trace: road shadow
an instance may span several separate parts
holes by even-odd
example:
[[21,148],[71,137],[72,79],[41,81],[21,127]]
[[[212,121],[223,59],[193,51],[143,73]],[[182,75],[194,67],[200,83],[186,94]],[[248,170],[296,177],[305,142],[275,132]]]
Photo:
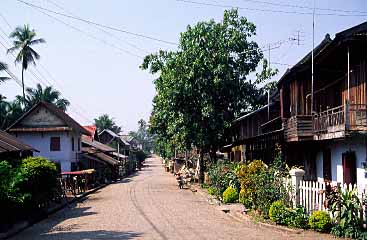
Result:
[[40,235],[37,239],[49,239],[76,240],[90,240],[99,239],[97,240],[104,239],[120,239],[125,240],[134,239],[138,238],[142,236],[142,233],[141,233],[130,231],[123,232],[113,231],[98,230],[96,231],[90,231],[68,232],[53,232],[45,234]]

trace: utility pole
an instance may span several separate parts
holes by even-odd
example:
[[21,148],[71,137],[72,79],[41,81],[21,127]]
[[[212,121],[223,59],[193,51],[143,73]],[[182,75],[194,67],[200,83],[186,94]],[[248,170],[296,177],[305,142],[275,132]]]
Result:
[[311,83],[311,115],[313,114],[313,110],[314,110],[313,106],[314,102],[314,41],[315,23],[315,0],[314,1],[313,14],[312,31],[313,38],[312,43],[312,61],[311,76],[312,74]]

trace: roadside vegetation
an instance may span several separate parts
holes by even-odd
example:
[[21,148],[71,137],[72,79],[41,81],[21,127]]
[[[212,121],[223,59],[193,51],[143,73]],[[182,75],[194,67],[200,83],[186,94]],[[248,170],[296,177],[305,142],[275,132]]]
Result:
[[21,160],[6,160],[0,161],[0,210],[1,214],[0,221],[0,226],[7,228],[18,220],[27,220],[23,218],[31,219],[42,214],[45,206],[49,204],[51,200],[60,200],[61,194],[61,190],[58,185],[57,178],[58,173],[56,165],[45,158],[39,157],[29,157]]
[[367,239],[367,232],[362,226],[362,218],[360,210],[367,203],[360,203],[356,190],[349,191],[336,187],[330,189],[326,196],[327,196],[325,203],[329,212],[323,211],[315,211],[310,215],[306,213],[305,209],[301,206],[293,206],[292,204],[290,192],[292,192],[291,186],[287,186],[286,179],[289,178],[289,169],[282,161],[280,151],[278,154],[274,162],[268,165],[259,160],[255,160],[249,163],[228,163],[221,161],[210,166],[208,170],[209,182],[202,185],[207,189],[208,193],[215,196],[224,203],[239,203],[244,205],[246,212],[259,221],[264,221],[293,228],[310,229],[324,233],[330,233],[338,237],[344,237],[354,239]]

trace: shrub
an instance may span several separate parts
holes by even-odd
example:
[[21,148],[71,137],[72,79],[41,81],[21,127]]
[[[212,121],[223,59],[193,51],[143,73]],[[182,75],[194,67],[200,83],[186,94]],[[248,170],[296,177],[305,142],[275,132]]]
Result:
[[38,205],[38,204],[53,198],[55,194],[57,185],[57,174],[58,174],[56,165],[52,162],[42,157],[29,157],[22,160],[20,168],[20,175],[28,180],[26,182],[22,182],[19,186],[23,192],[28,192],[31,196],[30,203],[33,207]]
[[241,190],[239,194],[239,203],[240,203],[244,205],[246,209],[251,209],[252,207],[252,199],[245,196],[244,192],[241,188]]
[[290,212],[286,205],[281,201],[279,200],[272,203],[270,208],[269,211],[269,218],[273,221],[278,224],[285,225],[287,225],[288,221],[288,219],[290,216]]
[[337,225],[333,227],[331,233],[337,236],[358,239],[365,237],[365,235],[361,228],[361,220],[359,216],[359,212],[362,206],[357,193],[356,189],[350,190],[346,190],[348,189],[342,191],[339,186],[336,192],[335,190],[335,195],[334,200],[332,204],[331,210],[334,218]]
[[287,225],[291,227],[299,228],[303,228],[304,229],[308,228],[308,216],[306,213],[304,208],[302,207],[298,207],[295,209],[290,209],[290,214],[287,220]]
[[216,164],[212,164],[209,169],[208,172],[209,177],[211,182],[211,186],[217,190],[215,191],[217,196],[222,196],[223,192],[230,186],[236,188],[237,192],[240,190],[240,185],[236,171],[238,171],[239,165],[237,164],[228,163],[224,162],[219,162]]
[[226,203],[233,203],[237,201],[239,197],[238,194],[238,192],[234,187],[230,186],[223,192],[223,202]]
[[217,190],[213,187],[212,186],[208,187],[208,191],[207,189],[208,193],[208,194],[213,195],[217,195]]
[[310,228],[320,232],[329,232],[332,225],[331,219],[328,213],[324,211],[314,211],[312,215],[310,216],[309,220],[309,224]]

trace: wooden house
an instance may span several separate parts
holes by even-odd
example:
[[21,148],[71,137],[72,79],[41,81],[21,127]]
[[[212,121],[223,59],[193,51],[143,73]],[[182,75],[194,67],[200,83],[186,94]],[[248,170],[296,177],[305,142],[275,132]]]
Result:
[[[280,143],[285,161],[290,165],[304,166],[305,172],[305,180],[331,181],[343,183],[362,185],[367,184],[367,87],[366,83],[367,73],[367,22],[361,24],[336,34],[334,40],[328,34],[314,49],[291,68],[287,70],[278,83],[278,91],[279,101],[272,101],[269,105],[235,120],[232,127],[232,138],[229,146],[233,147],[243,145],[243,159],[249,159],[272,159],[270,153],[275,143]],[[234,156],[237,161],[241,157]]]
[[230,140],[230,144],[224,147],[225,151],[228,151],[229,159],[236,162],[243,161],[243,162],[250,161],[257,159],[263,160],[264,162],[268,162],[274,159],[276,145],[282,144],[283,140],[283,133],[282,124],[280,116],[280,108],[279,95],[276,91],[270,99],[269,104],[257,110],[244,115],[233,121],[231,129]]
[[314,73],[312,82],[312,57],[310,53],[285,73],[278,83],[281,99],[281,116],[284,125],[284,135],[287,145],[286,160],[295,164],[304,164],[306,172],[306,178],[313,180],[328,180],[346,183],[356,183],[360,185],[366,184],[366,133],[367,128],[366,111],[367,27],[367,22],[361,24],[336,34],[335,38],[331,39],[329,35],[314,49]]
[[82,145],[81,164],[83,167],[83,169],[96,169],[96,179],[104,179],[105,178],[114,180],[118,178],[119,166],[121,166],[121,162],[113,155],[117,150],[116,149],[101,143],[83,134],[82,139]]
[[7,129],[8,132],[23,142],[35,148],[40,152],[35,152],[35,155],[44,157],[59,164],[62,172],[78,170],[78,164],[81,151],[81,135],[84,134],[90,136],[89,132],[67,114],[52,104],[45,102],[40,102],[34,106]]

